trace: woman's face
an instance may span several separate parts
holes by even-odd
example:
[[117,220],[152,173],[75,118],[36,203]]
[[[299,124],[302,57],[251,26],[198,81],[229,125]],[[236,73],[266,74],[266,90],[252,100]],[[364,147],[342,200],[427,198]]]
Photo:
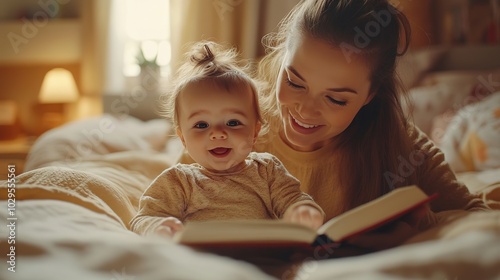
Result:
[[372,97],[370,93],[370,71],[365,61],[350,50],[346,50],[346,56],[342,49],[334,47],[326,42],[315,38],[301,36],[292,43],[287,51],[278,77],[277,98],[283,123],[283,128],[280,133],[284,141],[292,148],[299,151],[311,151],[319,149],[331,142],[348,127],[361,107],[368,103]]

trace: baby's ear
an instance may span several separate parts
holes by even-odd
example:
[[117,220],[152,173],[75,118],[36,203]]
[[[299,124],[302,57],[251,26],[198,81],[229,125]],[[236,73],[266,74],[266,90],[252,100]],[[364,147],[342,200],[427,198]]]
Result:
[[255,129],[254,137],[253,141],[254,139],[254,144],[259,134],[262,127],[262,123],[259,121],[257,121]]
[[186,147],[185,141],[181,130],[178,126],[176,129],[176,133],[177,135],[180,139],[184,147],[185,149]]

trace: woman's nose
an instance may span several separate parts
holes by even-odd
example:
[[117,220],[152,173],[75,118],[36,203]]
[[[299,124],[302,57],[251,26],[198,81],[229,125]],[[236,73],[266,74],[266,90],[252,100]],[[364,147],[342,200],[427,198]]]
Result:
[[227,133],[222,129],[216,128],[212,130],[210,134],[210,139],[213,140],[227,139]]
[[319,115],[319,110],[318,106],[313,100],[307,99],[302,99],[302,100],[296,103],[296,108],[295,108],[297,112],[300,116],[302,118],[305,120],[313,118]]

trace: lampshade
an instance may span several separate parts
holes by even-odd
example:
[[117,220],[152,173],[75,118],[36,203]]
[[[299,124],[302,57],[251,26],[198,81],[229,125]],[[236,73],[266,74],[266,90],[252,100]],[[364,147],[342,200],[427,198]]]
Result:
[[47,72],[45,76],[40,90],[39,97],[39,103],[68,103],[76,101],[78,98],[79,93],[73,76],[71,72],[65,69],[61,68],[56,68]]

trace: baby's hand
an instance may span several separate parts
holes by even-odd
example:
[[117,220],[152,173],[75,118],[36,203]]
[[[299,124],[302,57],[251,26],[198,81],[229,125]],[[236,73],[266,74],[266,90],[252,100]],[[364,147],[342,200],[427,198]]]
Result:
[[182,230],[184,227],[181,221],[178,219],[174,217],[168,217],[155,229],[155,233],[164,236],[172,237],[176,232]]
[[307,205],[300,205],[295,207],[287,209],[283,217],[283,220],[298,223],[309,227],[315,230],[319,228],[323,223],[323,214],[319,210],[314,207]]

